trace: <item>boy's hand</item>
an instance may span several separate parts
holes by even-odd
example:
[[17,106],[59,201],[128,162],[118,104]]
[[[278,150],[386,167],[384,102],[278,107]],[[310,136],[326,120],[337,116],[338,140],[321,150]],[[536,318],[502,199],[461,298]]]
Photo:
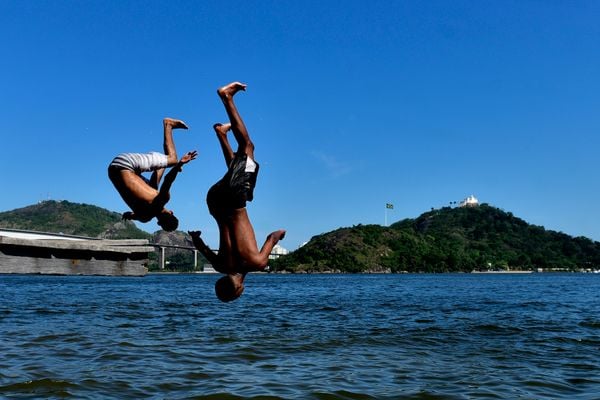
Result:
[[185,164],[192,160],[194,160],[197,156],[198,152],[194,150],[187,153],[180,159],[179,163],[181,164]]

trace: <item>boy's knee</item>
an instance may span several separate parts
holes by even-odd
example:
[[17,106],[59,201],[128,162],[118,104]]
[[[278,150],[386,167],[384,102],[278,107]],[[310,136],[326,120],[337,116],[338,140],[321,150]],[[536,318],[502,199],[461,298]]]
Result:
[[169,166],[177,164],[179,160],[178,159],[177,154],[168,154],[167,157],[167,162]]
[[266,257],[261,256],[263,255],[257,254],[255,254],[247,258],[247,260],[248,266],[255,270],[262,270],[266,267],[268,262]]

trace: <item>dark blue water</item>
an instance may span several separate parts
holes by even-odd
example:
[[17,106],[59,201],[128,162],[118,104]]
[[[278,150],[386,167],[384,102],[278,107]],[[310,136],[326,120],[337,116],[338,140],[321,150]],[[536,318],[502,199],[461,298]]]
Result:
[[600,275],[568,274],[490,275],[460,274],[448,275],[249,275],[245,294],[235,303],[221,304],[212,294],[216,275],[156,275],[139,278],[25,276],[0,276],[0,398],[103,398],[204,399],[269,398],[358,399],[600,399]]

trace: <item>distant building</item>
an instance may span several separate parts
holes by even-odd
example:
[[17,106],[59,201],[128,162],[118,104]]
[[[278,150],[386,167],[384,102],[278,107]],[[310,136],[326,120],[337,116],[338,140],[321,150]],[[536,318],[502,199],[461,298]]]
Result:
[[480,204],[478,199],[473,195],[471,195],[459,203],[459,207],[475,207],[479,205]]
[[289,251],[278,244],[274,246],[269,257],[271,259],[276,259],[280,256],[282,255],[286,255],[290,252]]
[[217,273],[217,272],[211,264],[205,264],[204,263],[202,272],[205,273]]

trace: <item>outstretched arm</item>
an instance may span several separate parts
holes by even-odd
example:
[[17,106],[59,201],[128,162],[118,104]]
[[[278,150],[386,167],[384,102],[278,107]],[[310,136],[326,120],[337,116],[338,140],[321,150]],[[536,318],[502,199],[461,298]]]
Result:
[[218,257],[205,243],[200,237],[201,233],[200,231],[188,231],[188,233],[191,237],[194,245],[199,252],[204,255],[209,262],[214,266],[218,267],[219,262]]
[[161,179],[162,179],[162,175],[164,174],[165,168],[161,168],[159,169],[154,171],[151,176],[150,180],[150,184],[153,188],[158,190]]
[[195,159],[197,155],[197,151],[192,151],[185,154],[170,170],[165,176],[164,181],[160,188],[159,193],[154,201],[154,205],[162,207],[168,202],[170,189],[178,173],[182,170],[182,166],[190,161]]

